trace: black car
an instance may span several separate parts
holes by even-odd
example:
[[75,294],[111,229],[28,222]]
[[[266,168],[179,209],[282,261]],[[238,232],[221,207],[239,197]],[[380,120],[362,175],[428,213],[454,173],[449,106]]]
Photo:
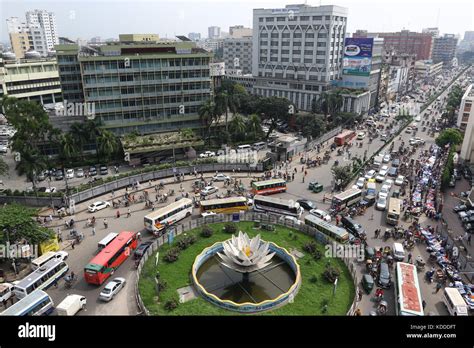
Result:
[[453,211],[457,213],[463,211],[465,211],[469,208],[464,204],[458,204],[460,205],[456,205],[453,209]]
[[364,228],[354,220],[353,219],[349,217],[343,216],[341,220],[342,225],[351,233],[360,238],[366,235],[366,232]]
[[134,258],[137,259],[141,259],[148,249],[153,242],[149,241],[145,242],[144,242],[139,245],[134,252]]
[[391,284],[391,279],[390,270],[388,265],[386,262],[382,262],[379,267],[379,272],[378,283],[380,287],[385,288],[390,288]]
[[296,201],[300,204],[300,206],[306,210],[316,209],[316,204],[313,202],[309,200],[305,199],[300,199]]
[[97,174],[97,170],[95,166],[91,166],[89,169],[89,176],[96,176]]
[[107,166],[103,165],[101,165],[100,168],[100,175],[106,175],[108,174],[108,170]]
[[59,169],[55,171],[55,180],[60,181],[58,180],[63,180],[64,178],[64,174],[62,170],[60,169]]

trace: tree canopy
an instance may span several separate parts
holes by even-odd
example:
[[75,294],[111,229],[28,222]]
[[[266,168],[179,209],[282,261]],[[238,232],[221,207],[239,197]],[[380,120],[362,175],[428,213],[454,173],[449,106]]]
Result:
[[446,144],[457,145],[461,144],[463,140],[463,137],[460,131],[456,129],[452,128],[448,128],[448,129],[443,130],[435,140],[436,144],[441,147],[444,147]]

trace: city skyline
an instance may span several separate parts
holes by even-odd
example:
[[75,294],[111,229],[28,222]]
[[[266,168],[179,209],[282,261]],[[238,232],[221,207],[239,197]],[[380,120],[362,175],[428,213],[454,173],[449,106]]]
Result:
[[[6,22],[7,18],[14,16],[23,18],[27,10],[42,9],[54,12],[56,16],[59,35],[73,39],[89,39],[99,35],[102,39],[117,38],[120,33],[155,33],[163,37],[171,38],[177,35],[186,35],[190,32],[200,32],[203,38],[207,37],[208,26],[219,26],[223,32],[228,31],[229,26],[237,25],[252,26],[253,8],[282,8],[290,4],[302,3],[302,1],[271,1],[267,0],[251,1],[245,0],[240,2],[213,0],[204,1],[190,0],[175,2],[169,0],[153,1],[143,0],[135,2],[121,1],[116,2],[106,1],[97,2],[85,1],[14,1],[6,0],[1,3],[1,12],[0,41],[9,42]],[[310,6],[331,5],[347,7],[349,11],[347,32],[351,33],[358,29],[379,32],[399,31],[403,29],[420,32],[424,27],[438,27],[441,34],[450,33],[463,36],[465,31],[474,30],[473,15],[473,4],[463,0],[457,0],[447,3],[440,1],[431,2],[428,8],[426,3],[405,0],[394,2],[377,3],[371,0],[358,1],[356,7],[353,1],[348,0],[328,1],[307,1]],[[409,4],[409,15],[405,12]],[[126,17],[127,21],[116,20]],[[129,21],[134,16],[137,20]],[[458,11],[462,7],[466,11]]]

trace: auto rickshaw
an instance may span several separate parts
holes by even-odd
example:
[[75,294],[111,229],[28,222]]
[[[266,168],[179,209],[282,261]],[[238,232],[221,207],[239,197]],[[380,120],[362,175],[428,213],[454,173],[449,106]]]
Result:
[[362,286],[363,288],[367,294],[370,294],[372,290],[374,287],[374,281],[373,277],[369,274],[364,274],[362,278]]
[[377,307],[377,312],[381,315],[385,315],[387,312],[388,307],[388,303],[384,300],[382,300],[379,304],[378,309]]
[[309,183],[308,189],[314,192],[314,193],[318,193],[323,191],[323,185],[315,181]]
[[371,247],[367,246],[365,249],[365,257],[366,261],[368,259],[372,259],[375,255],[375,251],[373,247]]

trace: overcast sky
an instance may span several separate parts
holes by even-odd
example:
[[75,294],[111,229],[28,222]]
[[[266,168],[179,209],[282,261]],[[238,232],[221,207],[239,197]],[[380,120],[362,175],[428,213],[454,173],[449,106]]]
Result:
[[[121,33],[156,33],[163,37],[171,37],[182,34],[186,35],[190,32],[199,32],[207,38],[207,28],[213,25],[220,26],[222,31],[228,31],[228,26],[241,24],[249,28],[252,23],[252,8],[281,8],[288,4],[304,3],[304,0],[236,0],[133,0],[129,1],[119,0],[80,0],[60,0],[56,1],[38,0],[0,0],[0,38],[2,42],[8,41],[6,19],[14,15],[23,19],[26,10],[44,9],[55,13],[59,35],[75,39],[79,38],[88,39],[97,35],[104,39],[116,37]],[[307,5],[336,5],[347,7],[349,11],[347,31],[351,33],[358,29],[366,29],[370,31],[398,31],[404,28],[420,32],[422,28],[438,26],[442,33],[464,34],[466,30],[474,30],[474,0],[468,0],[322,0],[308,0]]]

